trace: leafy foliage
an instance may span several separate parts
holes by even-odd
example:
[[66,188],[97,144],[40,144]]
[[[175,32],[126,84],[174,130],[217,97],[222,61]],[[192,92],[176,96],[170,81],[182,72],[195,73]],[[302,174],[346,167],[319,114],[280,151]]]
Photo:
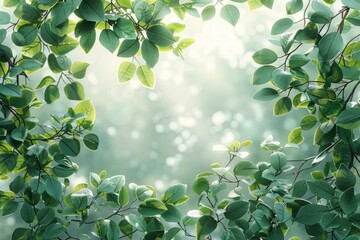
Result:
[[[275,116],[285,115],[293,109],[302,109],[308,112],[288,135],[288,143],[283,146],[270,136],[259,146],[270,154],[266,161],[255,163],[248,158],[249,153],[244,151],[252,142],[247,140],[216,148],[228,152],[230,158],[226,164],[213,163],[210,170],[198,174],[192,186],[193,192],[198,195],[198,204],[185,214],[181,207],[188,199],[187,186],[181,183],[169,186],[161,196],[157,196],[155,188],[148,185],[126,184],[125,175],[107,176],[106,171],[89,174],[89,183],[80,183],[71,189],[69,177],[80,169],[73,161],[83,147],[95,151],[99,146],[99,137],[91,132],[96,118],[94,106],[86,97],[84,87],[78,80],[85,77],[88,64],[70,59],[67,54],[80,46],[86,52],[90,52],[97,39],[109,51],[132,59],[119,64],[118,77],[120,83],[128,82],[136,75],[143,86],[152,88],[156,85],[152,69],[159,60],[159,52],[172,50],[175,55],[182,56],[182,51],[193,43],[192,39],[175,36],[184,29],[181,23],[166,24],[161,20],[172,11],[181,19],[187,14],[210,20],[215,14],[220,3],[220,17],[235,26],[240,16],[239,8],[233,3],[203,1],[172,1],[44,0],[30,1],[4,0],[3,6],[14,9],[13,15],[0,10],[0,25],[5,26],[0,32],[0,103],[1,107],[0,128],[0,179],[9,181],[9,190],[0,190],[0,215],[5,216],[17,213],[26,224],[13,230],[12,239],[84,239],[88,238],[109,239],[129,238],[136,239],[180,239],[185,236],[200,239],[286,239],[288,230],[296,222],[303,225],[310,239],[359,239],[360,217],[358,210],[359,145],[358,130],[360,123],[359,103],[355,98],[360,81],[359,6],[358,1],[342,0],[343,5],[335,14],[329,6],[337,1],[309,1],[306,6],[302,0],[289,0],[283,5],[289,16],[274,22],[271,35],[280,35],[273,48],[263,48],[253,54],[254,61],[261,65],[254,73],[253,85],[270,84],[255,94],[255,99],[266,101],[277,99],[273,111]],[[61,115],[50,115],[53,122],[50,126],[39,122],[33,110],[47,104],[54,104],[61,97],[60,88],[63,84],[65,97],[79,102]],[[312,131],[318,154],[298,160],[288,159],[285,150],[301,144],[304,139],[303,131]],[[45,77],[33,88],[27,81],[33,73],[47,67],[54,73]],[[273,6],[274,0],[237,0],[238,4],[246,1],[251,9]],[[310,169],[312,180],[298,179],[300,174]],[[99,218],[94,215],[95,211],[106,214]],[[300,21],[294,21],[292,15],[303,17]],[[13,16],[17,22],[10,22]]]

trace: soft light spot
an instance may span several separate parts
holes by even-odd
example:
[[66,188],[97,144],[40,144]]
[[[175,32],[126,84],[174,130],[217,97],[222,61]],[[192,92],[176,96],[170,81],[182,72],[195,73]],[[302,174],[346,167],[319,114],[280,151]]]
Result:
[[108,127],[106,131],[109,136],[113,137],[117,135],[117,131],[116,128],[112,127]]
[[214,113],[211,118],[212,120],[212,122],[213,124],[219,126],[217,125],[221,125],[226,121],[226,117],[224,113],[225,112],[220,111],[218,111]]

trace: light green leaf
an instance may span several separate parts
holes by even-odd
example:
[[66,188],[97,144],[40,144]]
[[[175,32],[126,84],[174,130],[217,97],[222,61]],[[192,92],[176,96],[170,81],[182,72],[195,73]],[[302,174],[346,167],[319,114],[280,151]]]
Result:
[[272,50],[267,48],[264,48],[254,53],[252,57],[255,62],[259,64],[270,64],[276,61],[278,57],[277,58],[277,54]]
[[269,65],[261,66],[261,67],[257,69],[256,70],[253,76],[253,83],[254,85],[258,85],[266,83],[270,81],[273,77],[273,73],[276,69],[276,67]]
[[202,9],[201,16],[204,21],[207,21],[213,18],[216,12],[216,10],[214,6],[212,5],[208,5],[210,6],[206,6],[203,10]]
[[357,10],[360,10],[360,2],[356,0],[342,0],[341,2],[345,5],[349,7],[350,8]]
[[77,104],[77,105],[74,109],[75,114],[84,113],[87,115],[86,121],[95,122],[96,115],[94,106],[93,105],[91,100],[84,100]]
[[304,141],[304,137],[302,135],[301,128],[299,127],[294,129],[289,133],[288,138],[288,143],[299,144],[300,144]]
[[89,66],[89,64],[85,62],[75,61],[71,66],[69,72],[76,78],[81,79],[85,77],[86,71]]
[[234,168],[234,174],[238,176],[248,176],[253,175],[256,171],[257,173],[258,169],[257,166],[253,163],[249,161],[240,161]]
[[228,22],[232,25],[235,26],[237,23],[240,17],[240,13],[238,8],[236,6],[229,4],[227,4],[222,7],[220,11],[220,17],[227,21]]
[[286,72],[280,69],[276,69],[273,73],[273,74],[274,81],[276,84],[281,90],[286,91],[289,87],[292,80],[292,74],[288,72]]
[[303,6],[303,0],[289,0],[286,4],[286,10],[288,14],[294,14],[302,10]]
[[119,65],[118,72],[118,79],[119,83],[124,83],[130,80],[131,80],[134,75],[136,71],[136,66],[131,62],[123,62]]
[[281,19],[280,19],[274,23],[271,30],[271,34],[274,35],[280,34],[284,32],[293,26],[293,20],[289,18],[283,18]]
[[149,67],[145,65],[142,65],[138,67],[136,72],[137,76],[142,84],[143,84],[143,86],[150,88],[154,88],[155,83],[154,79],[154,75],[150,68]]
[[0,25],[6,25],[10,23],[10,14],[8,12],[0,11]]

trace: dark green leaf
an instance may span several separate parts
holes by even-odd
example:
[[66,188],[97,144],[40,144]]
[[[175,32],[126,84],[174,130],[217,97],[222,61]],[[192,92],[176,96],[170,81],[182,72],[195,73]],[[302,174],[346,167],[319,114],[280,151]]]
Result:
[[86,147],[90,149],[91,150],[97,150],[99,143],[99,139],[97,135],[95,134],[90,133],[90,134],[85,135],[83,141]]
[[302,207],[301,207],[296,216],[295,221],[307,225],[311,225],[315,224],[319,222],[323,214],[324,214],[330,211],[329,210],[326,206],[315,204],[309,204]]
[[119,44],[119,39],[117,35],[112,30],[108,29],[103,29],[101,33],[99,39],[100,43],[107,49],[111,52],[114,52],[117,48]]
[[81,15],[85,20],[90,21],[97,22],[101,22],[105,20],[105,16],[103,8],[103,4],[102,1],[86,0],[82,0],[82,1],[79,7],[79,12],[80,10]]
[[282,18],[274,23],[271,30],[271,34],[274,35],[280,34],[284,32],[293,26],[293,20],[289,18]]
[[253,175],[256,171],[257,173],[258,169],[257,167],[254,163],[247,161],[240,161],[234,168],[234,174],[240,176],[248,176]]
[[133,57],[138,51],[140,47],[140,44],[138,40],[136,39],[134,40],[125,40],[121,43],[117,56],[122,57]]
[[84,100],[85,98],[85,91],[83,85],[79,82],[75,82],[75,81],[73,82],[65,85],[67,86],[64,87],[64,91],[67,98],[71,100]]
[[60,140],[59,144],[59,148],[62,153],[68,156],[72,156],[74,157],[78,155],[80,151],[80,144],[78,140],[76,139],[64,138]]
[[138,211],[144,216],[152,216],[163,213],[168,210],[167,209],[165,205],[165,204],[158,200],[153,198],[149,198],[145,200],[139,205]]
[[170,30],[165,27],[161,25],[156,25],[151,27],[147,30],[147,35],[150,41],[155,44],[162,47],[166,47],[176,42],[175,41],[174,37]]
[[47,86],[44,92],[44,99],[46,103],[50,104],[55,101],[60,97],[60,93],[58,87],[55,85],[50,85],[48,86]]
[[335,179],[336,177],[336,185],[340,190],[344,191],[350,188],[355,186],[356,182],[356,178],[355,176],[349,169],[345,164],[341,163],[337,171],[336,172]]
[[46,181],[45,186],[46,192],[52,197],[57,200],[60,200],[63,192],[61,183],[55,178],[53,177],[49,177]]
[[284,97],[280,99],[276,102],[273,112],[275,116],[279,116],[283,115],[287,113],[291,110],[292,106],[292,103],[290,98],[288,97]]
[[360,127],[360,108],[354,107],[355,108],[350,108],[346,109],[342,112],[340,114],[336,121],[336,125],[346,129],[354,129]]
[[321,198],[323,198],[329,200],[330,200],[334,197],[335,191],[334,189],[329,183],[322,180],[317,180],[313,181],[308,181],[307,183],[308,187],[313,194]]
[[155,66],[159,59],[159,51],[156,45],[149,41],[150,40],[145,39],[142,43],[141,48],[141,52],[144,59],[147,65],[152,68],[153,67]]
[[273,72],[277,69],[273,66],[269,65],[264,65],[266,66],[262,66],[256,70],[253,76],[253,83],[254,85],[258,85],[266,83],[270,81],[273,77]]
[[235,220],[240,218],[245,215],[248,211],[249,206],[249,202],[244,201],[240,200],[239,200],[232,202],[226,206],[225,210],[226,210],[224,214],[227,219],[231,220]]
[[354,193],[354,188],[350,188],[346,190],[340,195],[340,197],[339,202],[340,206],[344,213],[348,215],[351,213],[355,212],[358,207],[357,201],[355,196]]

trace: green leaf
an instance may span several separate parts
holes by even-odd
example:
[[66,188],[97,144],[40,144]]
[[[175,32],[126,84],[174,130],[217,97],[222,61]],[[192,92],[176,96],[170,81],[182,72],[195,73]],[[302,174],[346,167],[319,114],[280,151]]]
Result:
[[86,71],[89,66],[89,64],[85,62],[75,61],[71,66],[69,71],[75,78],[80,79],[84,78],[86,73]]
[[342,111],[336,120],[336,125],[346,129],[355,129],[359,127],[360,127],[360,108],[355,107],[353,108],[349,108]]
[[103,29],[101,33],[99,39],[100,43],[107,49],[111,52],[113,53],[117,48],[119,44],[119,39],[115,32],[109,29]]
[[105,16],[104,12],[103,5],[102,1],[86,0],[82,0],[82,1],[79,7],[79,11],[81,14],[82,18],[88,21],[97,22],[101,22],[105,20]]
[[164,203],[154,198],[149,198],[145,200],[140,204],[138,209],[139,213],[143,215],[144,216],[152,216],[163,213],[168,210],[167,209]]
[[288,143],[299,144],[300,144],[304,141],[304,137],[302,135],[301,129],[302,128],[298,127],[294,129],[289,133],[288,138]]
[[109,224],[107,232],[107,238],[105,239],[110,240],[118,240],[120,237],[120,229],[118,225],[118,224],[114,223],[116,222],[112,220],[109,220]]
[[210,185],[208,179],[204,177],[200,177],[196,179],[196,180],[192,185],[192,190],[199,195],[203,192],[207,192],[210,188]]
[[57,46],[58,45],[64,40],[64,37],[58,35],[51,31],[51,27],[49,22],[46,22],[42,24],[40,30],[40,35],[42,39],[42,40],[51,45]]
[[286,154],[285,154],[281,152],[275,152],[271,154],[270,159],[270,163],[273,168],[278,171],[280,171],[282,170],[285,165],[286,167],[287,162],[287,158]]
[[23,221],[27,223],[32,223],[34,221],[35,217],[35,212],[33,206],[31,206],[25,202],[21,207],[20,211],[20,215]]
[[55,54],[59,55],[63,55],[68,53],[73,50],[78,46],[79,42],[75,39],[74,39],[69,36],[65,36],[65,38],[59,43],[55,46],[50,46],[51,51]]
[[313,13],[312,13],[310,17],[310,20],[313,22],[320,24],[326,24],[330,22],[331,20],[330,12],[328,11],[317,11]]
[[247,0],[250,10],[254,10],[262,6],[262,1],[260,0]]
[[315,204],[308,204],[306,205],[301,207],[296,215],[295,220],[296,221],[303,224],[307,225],[311,225],[315,224],[319,222],[323,214],[327,213],[330,211],[329,210],[326,206]]
[[179,208],[178,208],[172,204],[166,203],[165,205],[168,210],[160,215],[166,222],[179,222],[181,221],[182,213]]
[[129,201],[130,200],[129,195],[129,193],[126,187],[124,186],[123,186],[120,191],[119,193],[118,202],[121,206],[125,206]]
[[288,97],[284,97],[280,99],[276,102],[273,112],[275,116],[279,116],[283,115],[287,113],[291,110],[292,106],[291,99]]
[[360,3],[356,0],[341,0],[342,3],[350,8],[357,10],[360,10]]
[[21,88],[18,86],[14,84],[4,84],[0,85],[0,94],[5,96],[6,97],[21,97],[22,95]]
[[96,37],[96,31],[94,30],[92,30],[81,36],[80,41],[80,45],[83,50],[87,53],[91,50],[95,43]]
[[203,216],[199,218],[196,224],[196,239],[202,239],[207,235],[211,233],[215,230],[217,226],[217,222],[213,217],[209,216]]
[[204,21],[207,21],[213,18],[216,12],[216,10],[214,6],[212,5],[208,5],[210,6],[206,6],[203,10],[202,9],[201,16]]
[[264,49],[259,50],[252,55],[253,60],[257,63],[260,64],[270,64],[276,61],[277,59],[278,58],[276,53],[272,50],[267,48],[262,48]]
[[51,239],[57,238],[58,237],[64,233],[65,228],[59,223],[53,223],[46,226],[45,230],[42,235],[42,239],[46,240]]
[[296,182],[293,187],[293,191],[292,196],[295,197],[299,198],[305,195],[307,191],[307,184],[306,180],[300,180]]
[[60,96],[60,93],[58,87],[56,85],[52,85],[47,86],[44,92],[44,99],[46,103],[50,104],[57,100]]
[[286,10],[288,14],[294,14],[302,10],[303,6],[303,0],[291,0],[286,3]]
[[245,215],[248,211],[249,207],[249,202],[240,200],[239,200],[232,202],[226,206],[225,210],[226,210],[224,214],[227,219],[231,220],[235,220],[240,218]]
[[319,52],[320,56],[325,60],[323,61],[328,61],[330,60],[338,54],[343,48],[343,40],[341,35],[337,32],[332,32],[327,34],[321,38],[318,44]]
[[150,41],[155,44],[161,47],[165,47],[169,46],[174,43],[175,43],[175,40],[171,31],[165,27],[161,25],[155,25],[146,30],[147,34],[147,35]]
[[0,11],[0,25],[6,25],[10,23],[10,14],[8,12]]
[[234,174],[238,176],[248,176],[253,175],[256,171],[257,173],[258,169],[257,166],[253,163],[249,161],[240,161],[234,168]]
[[95,134],[89,133],[91,134],[86,134],[83,139],[84,145],[91,150],[97,150],[98,148],[99,143],[99,139],[97,135]]
[[113,29],[116,34],[119,38],[130,39],[136,39],[137,37],[137,33],[135,28],[132,22],[129,20],[125,18],[120,17],[117,21],[113,27]]
[[240,17],[240,13],[238,8],[236,6],[229,4],[227,4],[222,7],[220,11],[220,17],[224,19],[224,20],[228,22],[232,25],[235,26],[237,23]]
[[74,109],[75,114],[84,113],[87,115],[86,121],[95,122],[96,115],[94,106],[93,105],[91,100],[84,100],[77,104],[77,105]]
[[122,57],[133,57],[138,51],[140,47],[140,44],[138,40],[136,39],[134,40],[125,40],[121,43],[117,56]]
[[317,120],[315,116],[311,115],[308,115],[304,117],[301,121],[300,125],[302,130],[309,130],[315,126],[317,122]]
[[324,230],[327,230],[340,227],[341,223],[341,219],[337,213],[329,212],[331,213],[326,213],[321,217],[320,224]]
[[283,18],[281,19],[280,19],[274,23],[271,30],[271,34],[274,35],[280,34],[284,32],[293,26],[293,20],[289,18]]
[[62,187],[61,183],[55,178],[53,177],[49,177],[46,181],[45,185],[45,189],[48,194],[55,199],[59,201],[61,198],[63,190]]
[[12,200],[11,201],[7,201],[2,207],[1,215],[4,216],[10,215],[14,213],[17,209],[19,205],[19,202]]
[[263,88],[254,95],[254,99],[256,100],[263,101],[269,101],[274,99],[278,97],[279,95],[279,94],[275,89],[269,88]]
[[253,83],[254,85],[258,85],[266,83],[270,81],[273,77],[273,73],[276,69],[276,67],[269,65],[264,65],[266,66],[262,66],[256,70],[253,76]]
[[181,184],[175,184],[166,189],[165,193],[162,195],[161,200],[162,201],[165,203],[170,203],[175,204],[184,197],[186,193],[187,185],[183,184],[179,183]]
[[355,176],[349,169],[345,164],[341,163],[337,171],[336,172],[335,179],[336,177],[336,185],[340,190],[344,191],[350,188],[355,186],[356,182],[356,178]]
[[276,219],[280,222],[286,222],[291,219],[290,213],[289,212],[285,206],[281,203],[280,202],[276,202],[274,206],[274,208],[276,215]]
[[334,189],[329,183],[322,180],[316,180],[312,181],[307,181],[307,184],[310,191],[315,195],[321,198],[323,198],[329,200],[330,200],[334,197],[335,191]]
[[140,217],[134,214],[130,214],[125,216],[126,221],[132,225],[133,227],[141,232],[145,232],[146,231],[146,227],[147,225],[143,218]]
[[294,68],[299,67],[305,66],[310,60],[307,56],[300,54],[294,54],[290,56],[289,63],[290,67]]
[[125,185],[125,177],[121,175],[116,175],[109,178],[107,178],[102,181],[98,187],[98,191],[101,192],[111,193],[115,193],[119,192],[121,188]]
[[274,81],[279,88],[284,91],[285,91],[289,88],[292,78],[292,74],[288,72],[286,72],[280,69],[276,69],[273,73],[272,76],[273,74]]
[[79,140],[76,139],[64,138],[59,141],[59,148],[62,153],[68,156],[71,156],[76,157],[80,152],[80,145]]
[[146,39],[143,40],[141,47],[141,52],[144,59],[147,65],[152,68],[153,67],[155,66],[159,59],[159,51],[156,45]]
[[18,18],[32,23],[36,23],[40,20],[41,14],[40,10],[35,7],[35,6],[25,3],[22,3],[18,5],[14,12],[14,15]]
[[154,75],[150,68],[149,67],[145,65],[142,65],[138,67],[136,72],[137,76],[142,84],[144,86],[152,89],[153,88],[154,88],[155,83],[154,79]]
[[263,5],[270,9],[272,9],[274,2],[274,0],[260,0]]
[[11,132],[11,138],[17,141],[24,142],[25,138],[26,139],[28,132],[27,128],[22,127],[18,127],[14,129]]
[[136,71],[136,66],[131,62],[123,62],[119,65],[118,72],[118,79],[119,83],[126,83],[127,81],[131,80],[134,75]]
[[66,84],[65,88],[64,86],[64,90],[66,97],[70,100],[84,100],[85,98],[85,91],[83,85],[79,82],[71,82],[73,83]]
[[172,12],[165,2],[161,1],[156,1],[154,8],[153,16],[152,17],[152,21],[155,21],[163,19],[164,17],[170,13]]
[[356,198],[354,193],[354,189],[353,187],[346,190],[340,195],[339,202],[340,206],[344,213],[348,215],[351,213],[355,212],[358,206]]

